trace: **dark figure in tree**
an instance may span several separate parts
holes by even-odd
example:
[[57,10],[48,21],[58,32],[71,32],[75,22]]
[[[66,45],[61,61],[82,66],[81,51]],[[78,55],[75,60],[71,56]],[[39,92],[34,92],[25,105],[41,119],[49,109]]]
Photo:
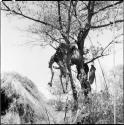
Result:
[[94,65],[91,65],[91,67],[89,73],[89,82],[91,85],[94,81],[95,77],[95,73],[96,67],[95,69]]

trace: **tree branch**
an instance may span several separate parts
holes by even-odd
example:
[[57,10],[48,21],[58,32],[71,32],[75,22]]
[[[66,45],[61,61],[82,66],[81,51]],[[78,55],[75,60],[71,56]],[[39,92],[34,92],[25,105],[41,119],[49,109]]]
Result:
[[69,38],[70,27],[71,21],[71,15],[72,17],[71,12],[71,0],[70,0],[70,4],[68,12],[68,23],[66,32],[68,37],[69,40]]
[[115,38],[116,39],[122,35],[124,35],[124,34],[121,34],[117,36],[110,42],[109,43],[103,50],[101,54],[103,54],[106,49],[113,43],[115,42]]
[[118,2],[117,2],[113,4],[107,6],[98,10],[99,11],[94,12],[94,14],[96,14],[101,11],[105,11],[104,10],[114,6],[123,2],[124,1],[120,1]]
[[84,29],[81,29],[80,33],[78,35],[78,47],[81,52],[82,50],[81,55],[83,55],[84,43],[84,41],[89,32],[90,28],[90,25],[92,18],[94,10],[94,6],[95,2],[93,1],[89,1],[87,8],[88,8],[88,18],[86,19],[88,19]]
[[[122,35],[124,35],[124,34],[121,34],[117,36],[114,38],[114,40],[113,40],[105,47],[101,53],[101,55],[94,58],[87,62],[86,61],[87,64],[92,62],[97,59],[104,56],[108,56],[110,54],[103,55],[104,51],[113,43],[115,39],[116,39]],[[91,41],[90,39],[91,43],[93,42]],[[90,37],[89,36],[89,38],[90,38]]]
[[46,31],[46,35],[50,37],[52,40],[58,42],[56,43],[60,43],[58,40],[53,37],[47,32]]
[[92,23],[91,22],[92,16],[93,16],[94,6],[94,0],[93,2],[89,1],[89,3],[87,7],[88,9],[88,24]]
[[43,21],[38,20],[23,14],[22,12],[20,13],[14,10],[12,10],[5,4],[6,3],[2,1],[3,5],[8,9],[3,9],[1,7],[1,10],[6,11],[10,12],[9,11],[15,14],[26,18],[36,22],[41,23],[47,26],[49,26],[55,29],[60,30],[58,27],[54,26],[53,25]]
[[89,1],[87,7],[87,12],[88,10],[87,14],[88,12],[87,22],[84,28],[81,28],[79,34],[78,35],[78,39],[77,43],[80,54],[81,56],[82,54],[82,62],[83,60],[83,56],[84,54],[83,49],[84,51],[84,46],[85,38],[86,38],[88,34],[90,29],[90,25],[94,10],[94,3],[96,2],[92,1]]
[[57,50],[57,48],[55,48],[52,44],[48,44],[54,49]]
[[58,13],[59,19],[60,31],[61,34],[65,40],[68,45],[69,43],[69,41],[63,30],[61,17],[60,8],[60,1],[58,1]]
[[86,63],[86,64],[90,63],[99,58],[104,56],[108,56],[110,54],[105,54],[107,55],[101,55],[94,58],[87,62]]
[[60,29],[63,30],[61,17],[60,8],[60,1],[58,1],[58,11],[59,21]]
[[78,16],[77,17],[76,7],[78,0],[75,2],[75,3],[74,5],[72,1],[73,8],[75,18],[76,16],[76,20],[75,20],[71,23],[72,25],[75,21],[79,21],[78,22],[81,28],[81,22]]
[[86,25],[85,26],[86,31],[85,32],[84,30],[86,37],[90,29],[91,20],[93,15],[94,9],[94,7],[95,1],[91,2],[92,1],[89,1],[88,5],[87,9],[88,7],[88,20]]
[[[106,24],[94,26],[89,26],[93,29],[98,28],[102,28],[113,24],[113,22],[111,22]],[[124,19],[120,20],[116,20],[115,23],[115,24],[118,23],[124,22]]]
[[87,10],[88,5],[83,1],[81,2],[86,6],[78,11],[80,12],[81,11],[83,11]]

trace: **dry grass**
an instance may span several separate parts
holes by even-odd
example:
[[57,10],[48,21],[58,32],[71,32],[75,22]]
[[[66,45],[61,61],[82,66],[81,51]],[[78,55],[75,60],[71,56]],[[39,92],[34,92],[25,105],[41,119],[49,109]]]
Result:
[[52,119],[51,122],[49,116],[50,112],[46,112],[48,108],[44,108],[47,106],[43,96],[38,90],[33,82],[26,77],[23,77],[17,73],[4,73],[6,74],[2,74],[1,81],[1,92],[4,92],[6,99],[10,99],[13,101],[9,104],[9,108],[5,110],[5,115],[2,115],[1,119],[1,123],[6,124],[43,124],[53,123]]

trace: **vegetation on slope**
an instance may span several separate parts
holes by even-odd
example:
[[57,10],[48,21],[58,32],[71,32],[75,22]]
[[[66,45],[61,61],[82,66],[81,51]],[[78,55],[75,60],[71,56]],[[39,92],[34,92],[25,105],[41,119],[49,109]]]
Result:
[[48,123],[52,122],[52,121],[49,117],[50,113],[48,113],[46,106],[46,104],[44,100],[44,96],[40,93],[33,82],[26,77],[22,77],[20,74],[16,73],[5,73],[1,75],[1,123],[16,124],[23,124],[27,123],[31,124],[36,123],[34,124],[41,123],[39,124]]

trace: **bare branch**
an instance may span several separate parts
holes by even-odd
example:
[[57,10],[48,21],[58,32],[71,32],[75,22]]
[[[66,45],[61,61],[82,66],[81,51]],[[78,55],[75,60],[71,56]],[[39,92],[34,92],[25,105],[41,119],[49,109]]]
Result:
[[105,54],[107,55],[101,55],[94,58],[87,62],[86,61],[87,64],[92,62],[97,59],[101,57],[108,56],[110,54]]
[[[94,26],[89,26],[93,29],[98,28],[102,28],[113,24],[113,23],[113,22],[111,22],[106,24]],[[119,23],[124,22],[124,19],[120,20],[116,20],[114,23],[116,24],[117,23]]]
[[92,23],[91,22],[92,17],[94,12],[94,7],[95,1],[91,2],[89,0],[88,9],[88,24]]
[[120,1],[118,2],[117,2],[113,4],[107,6],[98,10],[99,11],[94,12],[94,14],[96,14],[100,12],[100,11],[104,11],[104,10],[114,6],[118,4],[120,4],[124,1]]
[[77,39],[78,39],[77,43],[79,51],[80,49],[80,53],[82,56],[83,59],[84,51],[83,53],[84,47],[85,38],[87,37],[87,36],[90,30],[90,25],[93,14],[94,8],[94,3],[96,2],[92,1],[89,1],[88,4],[87,8],[88,8],[87,12],[88,11],[87,23],[86,23],[84,28],[80,28],[80,31],[79,31]]
[[57,50],[57,48],[55,48],[52,44],[48,44],[54,49]]
[[76,21],[78,21],[78,22],[81,28],[81,24],[80,17],[77,16],[76,7],[78,1],[76,1],[74,5],[72,1],[73,8],[74,14],[74,15],[76,18],[77,19],[73,21],[72,24]]
[[53,25],[43,21],[39,20],[33,18],[23,14],[24,13],[20,13],[14,10],[12,10],[5,4],[6,3],[2,1],[3,5],[8,9],[2,9],[1,7],[1,10],[5,11],[9,11],[15,14],[26,18],[36,22],[41,23],[47,26],[49,26],[55,29],[60,30],[59,28]]
[[101,54],[103,54],[106,49],[112,44],[117,41],[114,40],[116,39],[122,35],[124,35],[124,34],[121,34],[117,36],[110,42],[109,43],[103,50]]
[[70,26],[71,22],[71,16],[72,18],[71,11],[71,0],[70,0],[70,4],[68,12],[68,24],[67,27],[68,25],[66,32],[69,39]]
[[[12,11],[11,10],[2,0],[3,5],[7,8],[8,11]],[[2,8],[1,7],[1,9],[2,9]]]
[[[87,64],[92,62],[97,59],[104,56],[108,56],[110,54],[103,55],[105,54],[103,54],[106,49],[114,42],[115,42],[115,38],[116,39],[122,35],[124,35],[124,34],[121,34],[117,36],[105,47],[101,53],[101,55],[94,58],[87,62],[86,61]],[[89,36],[89,38],[91,42],[92,43],[91,39],[90,38]]]
[[58,11],[59,21],[60,29],[63,30],[61,17],[60,8],[60,1],[58,1]]
[[75,38],[70,35],[69,36],[70,38],[74,40],[77,40]]
[[89,32],[90,28],[90,25],[92,18],[94,10],[94,7],[95,1],[89,1],[88,4],[88,18],[86,19],[88,19],[84,29],[81,29],[78,35],[78,41],[77,45],[78,43],[78,47],[82,52],[81,51],[82,54],[80,55],[83,55],[84,43],[84,41]]
[[50,37],[52,40],[58,42],[56,43],[60,43],[58,40],[53,37],[47,32],[46,31],[46,35]]
[[88,5],[83,1],[82,2],[85,6],[86,7],[81,10],[85,10],[88,9]]
[[68,45],[69,43],[69,41],[63,30],[61,17],[60,8],[60,1],[58,1],[58,13],[59,19],[60,31],[61,34],[67,43]]
[[78,11],[80,12],[81,11],[87,10],[88,5],[83,1],[81,2],[86,6]]

